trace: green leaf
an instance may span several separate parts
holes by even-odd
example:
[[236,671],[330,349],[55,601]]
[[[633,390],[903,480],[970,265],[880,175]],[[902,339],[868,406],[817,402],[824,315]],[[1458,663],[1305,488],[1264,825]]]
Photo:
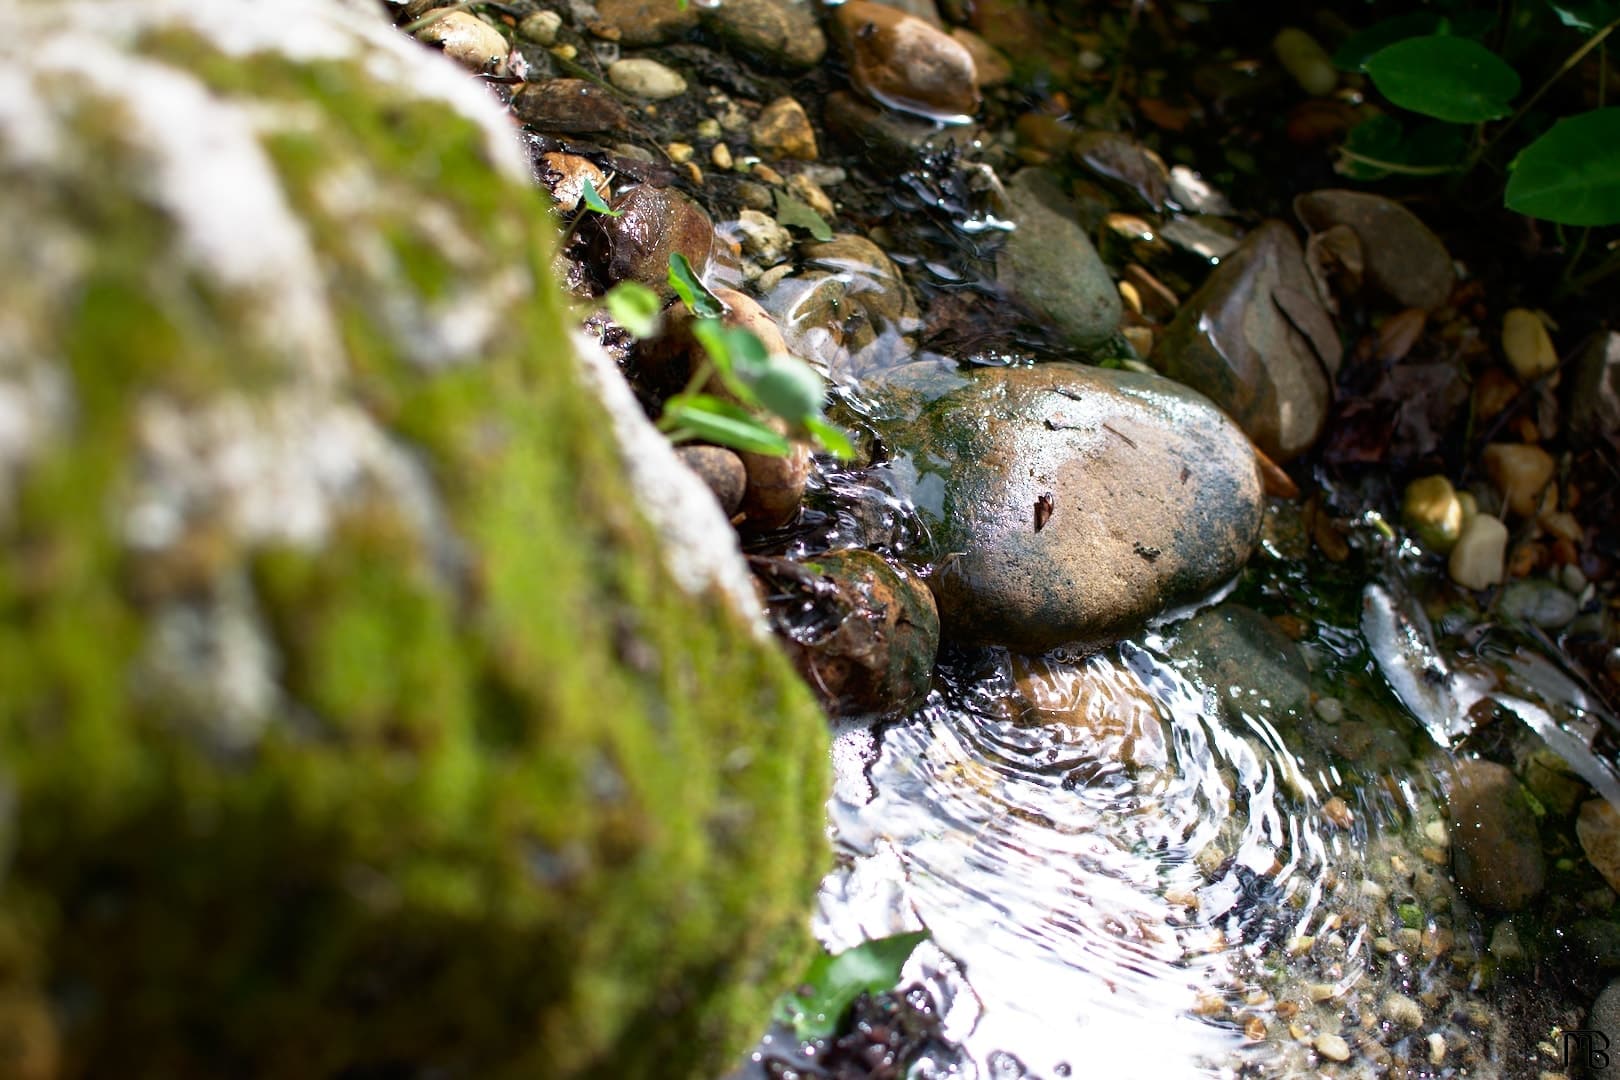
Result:
[[776,1004],[776,1019],[791,1025],[800,1040],[827,1038],[835,1033],[844,1014],[862,993],[877,994],[894,988],[904,964],[918,944],[929,936],[925,930],[865,942],[836,956],[822,955],[813,960],[801,981],[803,992],[786,994]]
[[644,339],[654,337],[659,333],[661,319],[661,303],[656,292],[636,282],[626,281],[618,284],[608,291],[605,297],[606,306],[611,318],[635,337]]
[[1566,225],[1607,225],[1620,223],[1620,107],[1607,107],[1560,119],[1550,130],[1524,149],[1513,162],[1505,194],[1506,206],[1515,212]]
[[805,202],[779,189],[775,189],[774,196],[777,221],[785,227],[800,227],[808,230],[814,239],[825,242],[832,239],[833,233],[826,221]]
[[722,381],[733,394],[751,404],[757,402],[751,385],[763,371],[768,361],[767,351],[762,341],[750,331],[740,328],[726,326],[717,318],[703,318],[695,321],[691,327],[692,334],[698,340],[713,363]]
[[743,376],[762,405],[773,413],[796,424],[806,418],[820,416],[826,400],[826,387],[821,375],[803,361],[788,355],[774,355],[768,357],[756,374]]
[[1448,17],[1437,12],[1422,11],[1406,13],[1382,20],[1354,34],[1342,44],[1333,57],[1334,64],[1342,70],[1353,72],[1364,71],[1366,62],[1385,47],[1410,38],[1441,34],[1457,37],[1479,39],[1489,32],[1495,22],[1495,15],[1488,11],[1462,11]]
[[588,210],[614,218],[622,216],[623,211],[613,210],[603,198],[596,188],[593,182],[587,177],[582,180],[582,199]]
[[855,459],[856,453],[853,442],[844,430],[831,422],[817,416],[804,418],[802,424],[818,444],[842,461],[850,461]]
[[1377,52],[1364,65],[1379,91],[1394,104],[1442,120],[1463,123],[1474,123],[1503,117],[1511,111],[1509,103],[1521,88],[1518,74],[1486,47],[1472,40],[1442,35],[1433,35],[1402,40]]
[[784,457],[792,449],[789,440],[737,405],[706,394],[682,394],[668,399],[658,426],[669,435],[672,441],[681,441],[688,438],[700,438],[710,443],[748,452]]
[[1370,118],[1351,130],[1341,148],[1341,159],[1335,168],[1341,174],[1357,180],[1378,180],[1395,173],[1428,175],[1460,169],[1467,156],[1467,128],[1438,121],[1426,121],[1408,130],[1399,119],[1384,114]]
[[1620,3],[1609,0],[1548,0],[1548,4],[1563,24],[1589,35],[1620,17]]
[[687,258],[679,252],[672,252],[669,257],[667,279],[671,287],[692,313],[705,318],[718,318],[724,311],[724,306],[700,281]]

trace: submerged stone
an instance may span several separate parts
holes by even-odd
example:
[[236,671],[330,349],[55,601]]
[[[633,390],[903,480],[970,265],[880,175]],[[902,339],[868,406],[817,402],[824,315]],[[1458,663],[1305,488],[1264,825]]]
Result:
[[1441,241],[1416,215],[1391,199],[1370,193],[1330,188],[1298,196],[1294,205],[1300,220],[1315,233],[1341,225],[1351,228],[1360,242],[1366,284],[1401,305],[1432,311],[1446,302],[1456,281],[1451,258]]
[[1238,571],[1251,553],[1261,522],[1261,488],[1255,457],[1242,433],[1202,396],[1158,376],[1048,362],[1032,367],[930,375],[940,386],[926,391],[892,380],[890,417],[878,429],[894,453],[887,470],[895,494],[914,504],[930,535],[933,586],[947,636],[1035,652],[1066,643],[1095,647],[1118,639],[1167,606],[1199,596]]
[[1183,305],[1153,353],[1153,364],[1167,375],[1202,392],[1231,414],[1268,457],[1285,463],[1311,447],[1324,426],[1331,397],[1331,377],[1337,372],[1342,351],[1336,329],[1322,304],[1293,230],[1279,221],[1268,221],[1256,229]]
[[1310,695],[1310,673],[1300,647],[1270,619],[1248,607],[1227,602],[1198,615],[1177,628],[1171,656],[1193,668],[1203,686],[1216,692],[1230,719],[1240,723],[1245,714],[1258,715],[1273,723],[1306,718]]
[[1452,841],[1452,866],[1458,885],[1469,898],[1486,907],[1504,911],[1522,910],[1541,892],[1545,881],[1545,866],[1535,816],[1517,779],[1507,767],[1486,761],[1466,760],[1456,763],[1449,798],[1449,830]]
[[209,4],[9,3],[0,122],[0,401],[24,406],[0,444],[0,735],[8,861],[0,889],[0,1043],[60,1061],[63,1074],[176,1076],[597,1075],[715,1076],[731,1064],[808,948],[807,911],[823,868],[826,735],[819,711],[754,614],[752,586],[724,517],[644,418],[610,361],[573,344],[570,313],[545,273],[552,220],[504,117],[481,86],[359,3],[223,0]]

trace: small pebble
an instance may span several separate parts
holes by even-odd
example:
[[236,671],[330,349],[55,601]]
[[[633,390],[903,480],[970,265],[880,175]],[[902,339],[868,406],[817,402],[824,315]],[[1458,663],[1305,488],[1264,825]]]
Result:
[[1411,1028],[1417,1028],[1423,1023],[1425,1016],[1422,1007],[1411,998],[1398,993],[1390,993],[1384,999],[1382,1013],[1386,1020]]
[[690,144],[681,142],[671,142],[665,148],[670,160],[676,164],[682,164],[692,159],[695,150]]
[[635,97],[652,100],[663,100],[678,96],[686,91],[687,83],[679,73],[656,61],[643,58],[618,60],[607,68],[607,76],[610,83],[620,90]]
[[1317,1037],[1314,1044],[1316,1051],[1326,1059],[1337,1062],[1343,1062],[1348,1060],[1350,1056],[1350,1047],[1344,1038],[1335,1034],[1322,1034]]
[[723,170],[728,170],[733,167],[734,161],[730,148],[723,142],[714,144],[710,152],[710,159],[714,166]]
[[718,139],[722,137],[723,130],[719,122],[712,118],[704,118],[695,125],[694,134],[698,137],[704,139]]
[[539,45],[548,47],[555,44],[557,34],[562,25],[562,18],[557,12],[542,10],[524,17],[518,24],[518,34],[525,39]]
[[1436,1032],[1431,1034],[1427,1037],[1428,1051],[1428,1058],[1431,1064],[1438,1066],[1443,1063],[1446,1055],[1447,1044],[1443,1034]]

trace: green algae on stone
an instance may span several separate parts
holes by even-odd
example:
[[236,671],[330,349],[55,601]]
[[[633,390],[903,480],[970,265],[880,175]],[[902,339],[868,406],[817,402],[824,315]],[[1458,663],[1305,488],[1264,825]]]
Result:
[[481,1076],[714,1075],[758,1030],[773,994],[808,953],[807,908],[824,865],[825,727],[809,695],[739,601],[742,566],[670,546],[616,431],[565,331],[567,312],[547,278],[549,219],[483,91],[450,65],[347,4],[152,3],[6,4],[12,30],[0,54],[16,85],[0,111],[0,313],[0,419],[0,492],[0,732],[10,857],[0,881],[0,998],[0,1032],[77,1076],[305,1076],[392,1069]]

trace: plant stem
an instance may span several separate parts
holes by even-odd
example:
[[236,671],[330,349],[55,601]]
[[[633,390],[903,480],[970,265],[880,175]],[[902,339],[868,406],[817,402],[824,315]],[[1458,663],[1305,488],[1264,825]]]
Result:
[[1594,49],[1602,45],[1605,40],[1620,24],[1619,17],[1599,30],[1568,57],[1556,72],[1545,81],[1525,103],[1518,108],[1500,128],[1472,155],[1463,171],[1471,171],[1495,146],[1561,78],[1576,66]]
[[1620,271],[1620,250],[1616,250],[1586,273],[1569,279],[1560,290],[1560,296],[1580,293],[1608,277]]
[[457,0],[459,1],[443,7],[436,8],[403,27],[403,33],[412,34],[439,21],[449,14],[465,10],[482,0]]
[[1416,166],[1397,162],[1392,162],[1355,152],[1341,146],[1338,150],[1340,155],[1351,161],[1398,174],[1420,176],[1441,175],[1456,171],[1458,167],[1453,165]]

